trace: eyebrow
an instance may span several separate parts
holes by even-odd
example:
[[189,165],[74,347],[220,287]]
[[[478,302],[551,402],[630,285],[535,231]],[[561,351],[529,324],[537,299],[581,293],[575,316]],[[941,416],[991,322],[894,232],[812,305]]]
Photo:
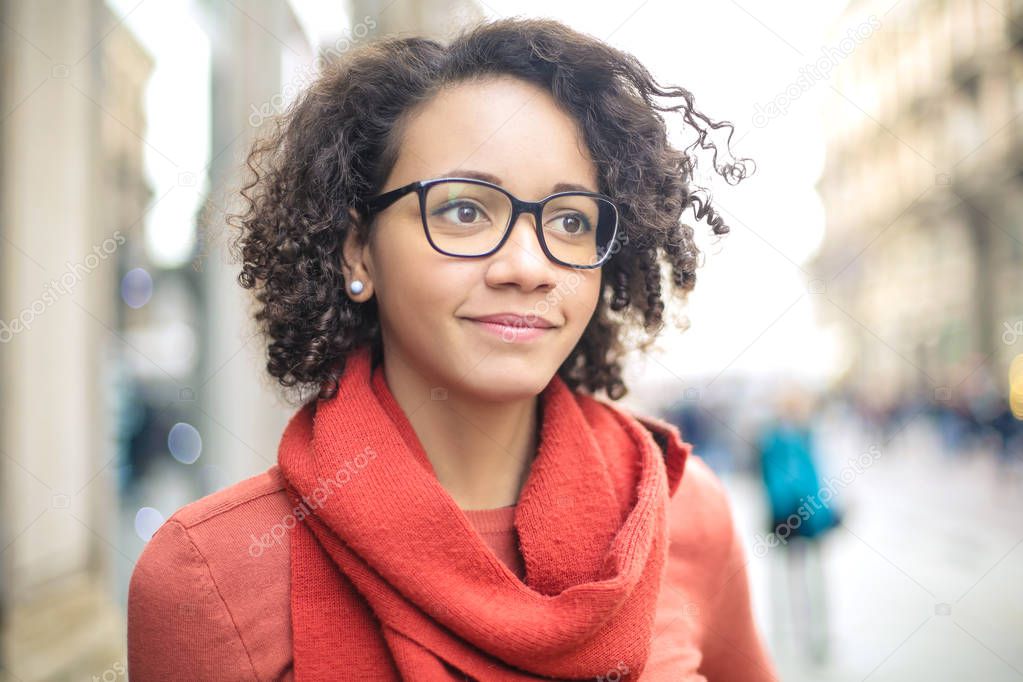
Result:
[[[453,169],[445,173],[444,177],[458,177],[471,178],[485,181],[496,185],[503,186],[501,179],[494,175],[486,172],[467,169]],[[583,185],[572,183],[559,182],[552,187],[551,194],[568,191],[576,191],[593,192],[597,191]]]

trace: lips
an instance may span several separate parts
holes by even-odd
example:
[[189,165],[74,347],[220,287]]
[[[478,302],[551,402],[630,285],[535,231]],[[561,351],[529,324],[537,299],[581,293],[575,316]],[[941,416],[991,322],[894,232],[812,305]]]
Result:
[[476,321],[503,325],[518,328],[543,328],[541,329],[553,328],[555,325],[543,318],[535,315],[522,315],[511,313],[502,313],[493,315],[469,318]]

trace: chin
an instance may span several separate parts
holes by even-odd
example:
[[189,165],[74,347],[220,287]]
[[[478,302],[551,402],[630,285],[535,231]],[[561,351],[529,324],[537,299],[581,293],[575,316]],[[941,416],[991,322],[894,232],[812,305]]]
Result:
[[557,370],[558,364],[549,369],[546,362],[540,362],[526,354],[519,358],[496,358],[492,355],[488,356],[467,373],[464,380],[466,391],[488,402],[505,402],[525,399],[539,395],[548,384]]

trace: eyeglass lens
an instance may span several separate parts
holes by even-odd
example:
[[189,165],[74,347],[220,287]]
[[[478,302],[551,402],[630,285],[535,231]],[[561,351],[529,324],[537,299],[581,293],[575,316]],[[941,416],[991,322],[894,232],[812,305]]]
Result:
[[[496,246],[506,231],[511,217],[512,203],[507,195],[489,186],[455,181],[446,181],[429,186],[425,196],[425,212],[429,234],[436,247],[450,254],[469,256],[486,254]],[[555,258],[571,265],[595,265],[609,247],[614,235],[616,219],[615,209],[611,203],[600,198],[571,194],[554,198],[545,204],[542,215],[543,236],[548,249]]]

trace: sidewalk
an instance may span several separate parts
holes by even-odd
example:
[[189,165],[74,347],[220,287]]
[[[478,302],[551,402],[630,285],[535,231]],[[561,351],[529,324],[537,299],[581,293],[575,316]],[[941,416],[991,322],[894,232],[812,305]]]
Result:
[[[783,548],[774,546],[758,557],[753,553],[764,503],[759,481],[747,476],[731,476],[724,481],[731,493],[740,532],[745,536],[756,616],[785,682],[812,681],[1023,680],[1023,490],[997,471],[992,453],[955,456],[944,452],[923,418],[914,421],[888,445],[852,424],[830,424],[823,428],[821,446],[829,455],[822,463],[822,477],[835,476],[836,502],[847,514],[843,525],[824,541],[822,558],[831,630],[830,660],[820,668],[801,657],[795,643],[806,639],[794,636],[788,597]],[[848,459],[866,451],[875,444],[881,455],[852,476],[836,478]],[[772,599],[771,583],[780,586]]]

